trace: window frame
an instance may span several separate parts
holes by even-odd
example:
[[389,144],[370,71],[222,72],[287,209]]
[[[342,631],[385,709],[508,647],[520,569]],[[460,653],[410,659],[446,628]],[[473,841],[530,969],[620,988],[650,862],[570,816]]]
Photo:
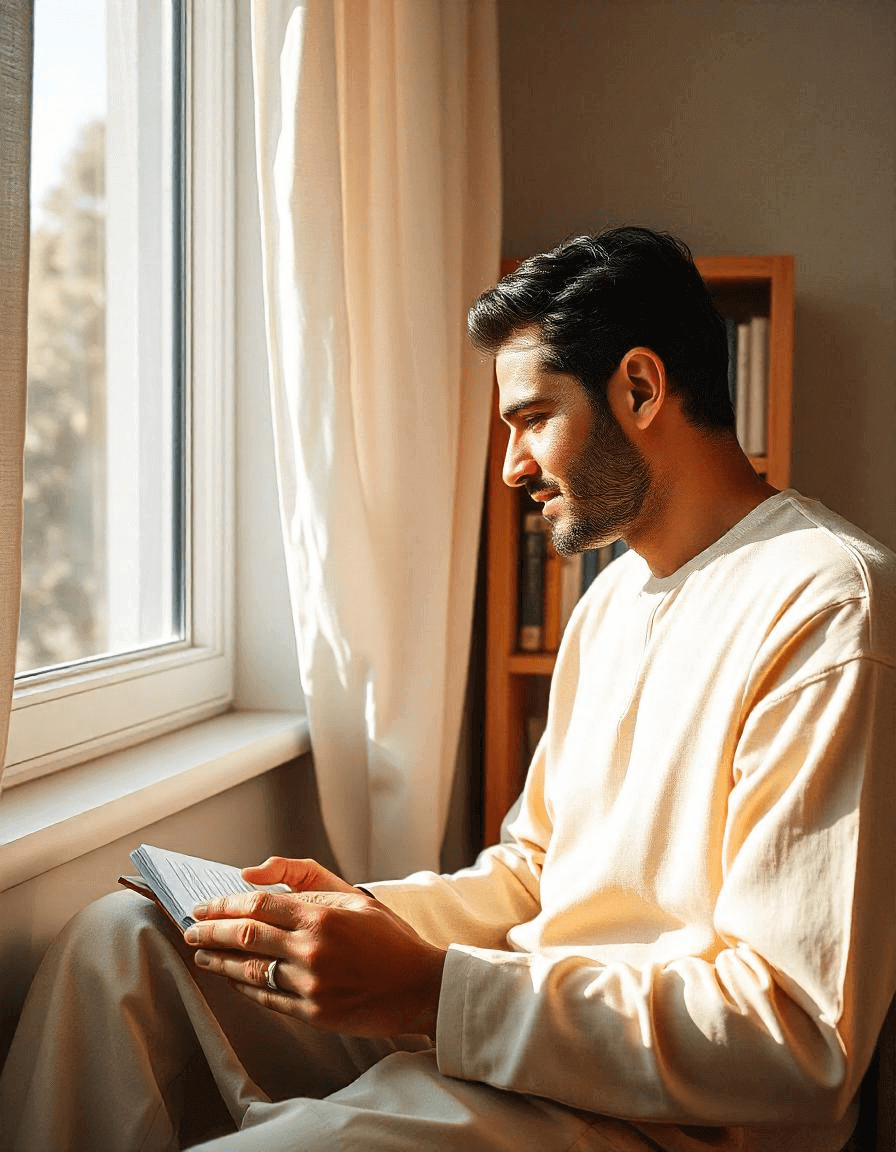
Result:
[[27,676],[15,683],[3,786],[20,783],[179,728],[229,709],[234,695],[234,418],[235,324],[234,308],[235,120],[235,24],[233,3],[216,0],[186,0],[186,223],[184,276],[186,427],[190,430],[185,461],[185,577],[187,590],[186,641]]

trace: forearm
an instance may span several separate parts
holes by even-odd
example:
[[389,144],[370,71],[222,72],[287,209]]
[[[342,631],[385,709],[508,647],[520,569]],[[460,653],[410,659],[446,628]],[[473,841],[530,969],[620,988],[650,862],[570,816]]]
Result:
[[484,852],[474,867],[446,876],[428,872],[417,873],[404,880],[363,884],[364,888],[408,922],[427,941],[443,949],[457,942],[488,948],[505,948],[508,929],[531,918],[539,911],[537,879],[527,861],[516,850],[501,844]]
[[621,964],[599,965],[577,956],[560,959],[468,949],[450,949],[444,971],[437,1032],[439,1069],[447,1075],[485,1082],[502,1089],[539,1095],[590,1111],[657,1122],[712,1125],[834,1122],[848,1106],[859,1077],[835,1029],[812,1018],[785,995],[758,958],[724,953],[715,965],[692,959],[641,972]]
[[503,824],[501,842],[485,849],[472,866],[448,875],[420,872],[401,880],[366,885],[375,896],[411,924],[424,939],[444,949],[457,942],[485,948],[506,948],[508,930],[537,916],[540,908],[540,887],[545,848],[551,838],[551,824],[544,800],[545,751],[543,741],[534,755],[522,796]]

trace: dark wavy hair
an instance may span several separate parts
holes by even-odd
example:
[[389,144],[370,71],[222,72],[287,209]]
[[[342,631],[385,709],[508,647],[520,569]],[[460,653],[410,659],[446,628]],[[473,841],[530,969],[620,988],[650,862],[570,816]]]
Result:
[[567,240],[551,251],[527,259],[478,298],[469,311],[468,328],[473,344],[493,356],[520,331],[535,326],[540,330],[545,371],[574,375],[597,402],[605,402],[606,384],[628,350],[639,345],[653,350],[664,363],[672,394],[680,398],[686,419],[698,427],[716,431],[734,429],[735,418],[728,392],[728,348],[724,321],[716,310],[686,244],[668,234],[630,226]]

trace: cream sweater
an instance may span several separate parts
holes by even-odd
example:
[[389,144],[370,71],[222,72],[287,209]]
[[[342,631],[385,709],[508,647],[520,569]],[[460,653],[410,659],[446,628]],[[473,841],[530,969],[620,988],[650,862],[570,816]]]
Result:
[[795,1149],[816,1152],[840,1147],[852,1126],[851,1105],[896,984],[896,672],[896,556],[818,504],[787,490],[767,500],[717,542],[666,579],[653,578],[642,558],[631,552],[606,569],[583,598],[565,633],[553,678],[547,728],[500,846],[485,850],[472,868],[447,877],[425,873],[370,888],[429,940],[448,949],[439,1005],[437,1055],[442,1073],[553,1099],[581,1109],[630,1119],[663,1148]]

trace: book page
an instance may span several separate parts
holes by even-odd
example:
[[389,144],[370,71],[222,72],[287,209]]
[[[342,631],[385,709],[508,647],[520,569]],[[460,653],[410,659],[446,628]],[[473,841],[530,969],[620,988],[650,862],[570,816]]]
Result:
[[234,893],[253,891],[263,887],[273,891],[288,892],[288,887],[284,885],[257,886],[244,880],[238,867],[146,845],[142,845],[130,854],[133,862],[170,915],[184,928],[193,922],[191,914],[194,905]]

